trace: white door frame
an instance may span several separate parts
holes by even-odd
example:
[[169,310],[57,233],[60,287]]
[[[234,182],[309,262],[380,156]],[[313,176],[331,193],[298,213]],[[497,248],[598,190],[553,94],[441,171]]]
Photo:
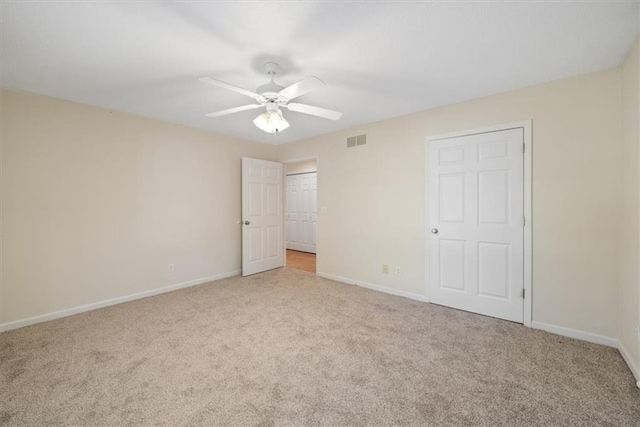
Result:
[[[525,149],[524,156],[524,214],[525,218],[524,235],[524,289],[525,293],[524,302],[524,326],[532,327],[532,119],[522,121],[479,128],[427,137],[425,145],[425,195],[429,186],[429,146],[432,141],[448,139],[478,134],[519,128],[523,129]],[[428,224],[430,223],[429,210],[429,198],[425,197],[425,264],[427,268],[425,272],[425,293],[427,302],[430,302],[429,279],[429,247],[427,243],[430,236]]]
[[[316,196],[317,200],[316,204],[318,212],[317,224],[316,243],[316,275],[318,270],[318,259],[320,255],[319,234],[320,236],[320,207],[318,202],[320,199],[320,188],[319,179],[317,179],[316,184],[317,192]],[[320,177],[320,160],[319,155],[310,155],[310,156],[280,160],[279,162],[284,164],[295,163],[311,160],[316,160],[316,169],[317,177]],[[286,224],[286,218],[283,217],[283,242],[285,242]],[[285,197],[283,197],[283,213],[286,206],[286,191],[284,191]],[[286,267],[286,253],[287,249],[285,243],[284,248],[284,264]],[[283,171],[283,185],[286,185],[286,175]]]

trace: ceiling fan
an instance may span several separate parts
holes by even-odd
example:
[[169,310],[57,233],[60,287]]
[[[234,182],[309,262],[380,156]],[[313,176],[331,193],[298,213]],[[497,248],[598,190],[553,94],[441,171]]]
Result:
[[200,81],[240,93],[254,99],[257,103],[242,106],[207,114],[205,116],[213,118],[248,110],[266,107],[266,112],[257,116],[253,123],[263,131],[270,133],[277,133],[289,127],[289,123],[285,119],[280,108],[285,108],[290,111],[302,113],[333,120],[339,120],[343,113],[310,105],[290,102],[292,100],[324,86],[325,82],[314,76],[309,76],[285,88],[275,83],[274,79],[281,67],[276,63],[267,62],[264,69],[271,78],[270,82],[260,86],[253,92],[221,81],[210,77],[199,78]]

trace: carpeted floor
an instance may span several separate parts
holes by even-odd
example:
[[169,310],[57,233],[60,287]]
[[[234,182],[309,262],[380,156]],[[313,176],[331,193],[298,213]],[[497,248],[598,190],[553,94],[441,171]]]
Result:
[[324,280],[304,272],[285,268],[246,278],[232,278],[0,334],[0,425],[40,426],[205,425],[334,425],[569,426],[640,426],[640,392],[617,350],[557,336],[507,322]]

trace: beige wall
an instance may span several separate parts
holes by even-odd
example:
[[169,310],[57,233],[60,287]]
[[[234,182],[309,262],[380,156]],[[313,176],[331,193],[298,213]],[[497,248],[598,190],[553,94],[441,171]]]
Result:
[[284,171],[285,175],[290,174],[304,173],[313,172],[317,172],[317,163],[316,159],[311,159],[309,160],[301,161],[297,162],[285,163],[284,166]]
[[638,269],[640,265],[639,242],[640,238],[639,185],[640,176],[638,169],[639,160],[640,128],[639,113],[640,90],[639,44],[636,43],[626,58],[622,68],[622,164],[622,214],[620,240],[620,275],[619,298],[618,337],[620,343],[621,351],[628,353],[628,358],[633,365],[636,375],[640,375],[640,347],[636,335],[636,328],[640,323],[640,286]]
[[[426,283],[425,258],[425,141],[427,136],[530,119],[533,125],[533,320],[609,337],[616,337],[618,257],[620,205],[621,107],[620,68],[575,77],[354,128],[278,147],[280,160],[319,156],[319,206],[326,206],[326,213],[318,215],[318,272],[424,296]],[[346,136],[367,133],[367,146],[346,149]],[[381,264],[401,267],[403,275],[382,275]]]
[[[425,141],[427,136],[529,119],[533,119],[533,319],[537,321],[609,337],[624,336],[627,343],[632,338],[627,319],[638,318],[638,307],[624,303],[637,296],[637,239],[619,238],[633,232],[638,236],[637,134],[637,88],[624,90],[625,116],[636,120],[636,124],[625,121],[625,144],[622,152],[622,77],[633,80],[629,58],[622,73],[620,67],[366,125],[288,145],[273,147],[50,98],[2,90],[2,115],[2,284],[0,288],[0,324],[192,280],[235,271],[240,268],[240,227],[235,226],[240,213],[240,156],[287,160],[319,156],[319,206],[327,211],[319,215],[318,271],[418,296],[425,294]],[[629,257],[622,268],[626,282],[635,284],[618,293],[619,252],[629,247]],[[346,136],[367,132],[367,145],[346,149]],[[381,274],[381,264],[402,267],[402,276]],[[621,221],[622,187],[627,216]],[[176,273],[167,273],[168,263],[175,263]]]
[[[1,324],[196,279],[237,271],[240,267],[240,227],[235,223],[240,217],[240,158],[244,155],[273,160],[275,152],[273,147],[42,96],[2,90],[2,249]],[[168,263],[175,263],[175,273],[167,272]]]

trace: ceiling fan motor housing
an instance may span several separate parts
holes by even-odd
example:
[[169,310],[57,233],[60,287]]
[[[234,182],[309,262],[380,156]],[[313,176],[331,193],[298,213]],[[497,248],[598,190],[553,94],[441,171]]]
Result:
[[256,92],[264,97],[268,100],[275,100],[279,98],[279,92],[285,88],[277,84],[272,80],[271,82],[260,86],[257,88]]
[[281,70],[280,65],[274,62],[266,62],[265,65],[265,70],[267,74],[271,77],[271,81],[269,83],[262,85],[257,88],[256,92],[261,95],[269,101],[283,101],[278,93],[284,89],[284,87],[277,84],[274,81],[276,75]]

